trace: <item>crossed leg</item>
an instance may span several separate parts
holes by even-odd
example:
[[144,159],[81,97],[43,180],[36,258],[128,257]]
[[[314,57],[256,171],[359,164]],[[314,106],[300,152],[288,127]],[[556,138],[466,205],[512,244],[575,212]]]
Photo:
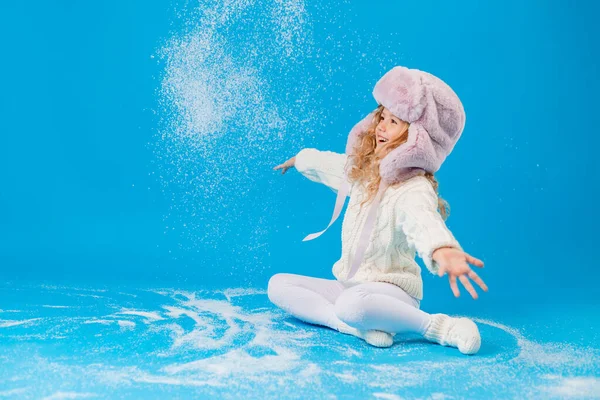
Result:
[[335,313],[338,318],[349,325],[360,330],[376,330],[394,334],[401,333],[411,333],[424,334],[430,322],[430,315],[419,309],[419,301],[410,296],[401,288],[392,284],[381,282],[369,282],[350,287],[343,291],[337,299],[335,305]]
[[340,330],[340,321],[352,327],[363,331],[376,330],[393,334],[398,333],[412,332],[423,334],[429,323],[429,315],[418,308],[419,302],[396,285],[380,282],[370,282],[347,287],[337,280],[330,280],[292,274],[276,274],[270,280],[268,286],[268,295],[270,300],[280,308],[297,318],[310,323],[326,326],[336,330]]

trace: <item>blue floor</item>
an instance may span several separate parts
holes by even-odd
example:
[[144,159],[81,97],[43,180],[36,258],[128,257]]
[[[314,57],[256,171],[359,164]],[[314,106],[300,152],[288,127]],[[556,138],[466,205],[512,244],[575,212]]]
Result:
[[416,338],[398,338],[391,349],[375,349],[356,338],[303,323],[285,315],[270,304],[263,289],[240,288],[192,291],[122,287],[102,288],[4,284],[0,289],[0,398],[28,399],[103,398],[111,399],[196,398],[359,398],[363,399],[552,398],[598,398],[600,394],[600,346],[597,308],[557,309],[540,309],[535,318],[519,313],[476,319],[484,342],[478,355],[467,357],[456,350],[428,343]]

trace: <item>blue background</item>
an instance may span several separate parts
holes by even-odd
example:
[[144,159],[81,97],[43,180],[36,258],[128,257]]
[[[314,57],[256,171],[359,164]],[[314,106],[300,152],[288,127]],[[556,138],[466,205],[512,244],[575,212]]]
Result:
[[[182,22],[176,15],[182,4],[158,2],[101,2],[92,4],[66,1],[27,6],[15,3],[2,5],[3,73],[0,205],[2,209],[0,247],[2,279],[115,282],[167,282],[175,284],[218,284],[223,275],[244,283],[264,286],[270,274],[286,271],[326,277],[340,250],[340,222],[316,242],[302,243],[301,238],[326,226],[335,195],[296,174],[281,177],[267,166],[245,180],[262,203],[278,213],[264,240],[271,252],[260,270],[238,269],[225,254],[245,237],[229,237],[219,249],[180,250],[178,234],[165,235],[165,217],[170,201],[154,174],[157,161],[149,144],[158,141],[157,94],[164,65],[151,57]],[[307,3],[307,12],[314,17],[315,43],[327,47],[326,35],[344,36],[352,28],[379,35],[379,47],[362,45],[369,50],[397,51],[396,63],[433,72],[451,84],[464,103],[468,118],[465,133],[438,175],[442,195],[453,208],[448,224],[469,253],[486,261],[484,276],[491,290],[481,301],[488,308],[505,301],[598,301],[591,293],[598,275],[594,262],[598,167],[591,157],[599,138],[594,132],[598,125],[597,26],[591,17],[599,10],[590,2],[508,2],[487,4],[465,1],[459,5],[442,2],[404,2],[393,4],[375,1],[368,5],[332,6],[323,12],[319,3]],[[343,98],[344,108],[328,115],[330,128],[300,145],[292,139],[280,154],[268,156],[271,167],[281,163],[305,146],[343,152],[348,129],[375,105],[369,93],[378,77],[394,65],[360,67],[350,64],[333,75],[337,85],[313,95],[324,97],[324,107],[330,107]],[[444,282],[426,280],[427,301],[446,299],[451,295]],[[328,11],[353,20],[339,29],[325,23]],[[238,254],[234,264],[252,264],[252,254]],[[297,139],[303,132],[290,129],[285,134]],[[349,43],[360,48],[360,37]]]
[[[598,5],[593,2],[528,1],[480,2],[305,2],[305,14],[311,22],[295,34],[311,36],[312,47],[294,59],[276,55],[258,67],[269,103],[281,105],[281,117],[288,122],[280,135],[271,137],[229,120],[229,135],[254,134],[259,142],[215,139],[214,154],[189,146],[169,147],[171,123],[178,117],[163,89],[170,55],[160,57],[160,48],[172,46],[171,40],[193,31],[205,9],[193,2],[130,1],[1,3],[0,8],[2,47],[0,113],[0,278],[5,284],[3,309],[19,308],[19,297],[8,297],[9,288],[25,284],[188,288],[192,290],[241,287],[265,288],[271,274],[286,272],[331,278],[331,267],[340,255],[341,219],[318,240],[302,243],[302,237],[325,228],[333,209],[335,193],[291,171],[283,176],[271,169],[306,147],[343,152],[350,128],[376,106],[370,92],[378,77],[397,64],[432,72],[450,84],[463,101],[467,114],[467,129],[438,174],[441,195],[451,204],[448,225],[467,252],[487,263],[481,275],[491,289],[474,302],[463,289],[460,299],[454,299],[446,281],[424,271],[425,291],[423,310],[499,318],[516,324],[539,339],[588,345],[598,323],[597,210],[599,168],[593,158],[599,142],[598,80]],[[228,48],[238,62],[249,56],[244,45],[269,51],[267,34],[247,35],[248,25],[239,24],[226,31]],[[196,184],[182,183],[188,171],[202,178],[231,176],[211,188],[196,191]],[[307,97],[297,110],[289,93]],[[483,356],[505,349],[501,338]],[[260,7],[246,15],[246,22],[261,18]],[[253,105],[242,104],[244,110],[251,113]],[[300,123],[304,115],[311,116],[309,123]]]

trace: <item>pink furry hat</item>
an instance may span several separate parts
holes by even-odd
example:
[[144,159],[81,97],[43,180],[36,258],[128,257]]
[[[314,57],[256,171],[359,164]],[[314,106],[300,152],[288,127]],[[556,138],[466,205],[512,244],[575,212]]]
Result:
[[[452,150],[460,137],[464,128],[466,116],[461,101],[451,88],[440,79],[424,71],[397,66],[386,73],[376,84],[373,93],[375,100],[397,117],[409,123],[408,140],[388,154],[380,163],[380,172],[383,181],[389,185],[399,182],[424,171],[435,173]],[[349,135],[346,146],[346,153],[351,154],[357,138],[365,133],[375,114],[371,113],[354,126]]]

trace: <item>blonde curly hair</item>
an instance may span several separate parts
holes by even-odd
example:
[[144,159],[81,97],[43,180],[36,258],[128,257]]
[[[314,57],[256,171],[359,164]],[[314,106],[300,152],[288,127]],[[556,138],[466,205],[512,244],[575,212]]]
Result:
[[[376,128],[382,117],[384,106],[380,105],[374,112],[373,121],[365,133],[358,137],[352,153],[348,158],[350,165],[350,170],[348,174],[350,181],[365,184],[367,185],[367,198],[361,203],[361,207],[375,196],[378,190],[381,179],[379,171],[380,163],[386,155],[399,146],[408,140],[408,122],[405,129],[398,137],[391,141],[383,148],[377,149]],[[435,192],[438,196],[438,210],[445,221],[448,218],[450,211],[449,205],[438,193],[439,184],[433,174],[426,172],[425,176],[430,182]]]

